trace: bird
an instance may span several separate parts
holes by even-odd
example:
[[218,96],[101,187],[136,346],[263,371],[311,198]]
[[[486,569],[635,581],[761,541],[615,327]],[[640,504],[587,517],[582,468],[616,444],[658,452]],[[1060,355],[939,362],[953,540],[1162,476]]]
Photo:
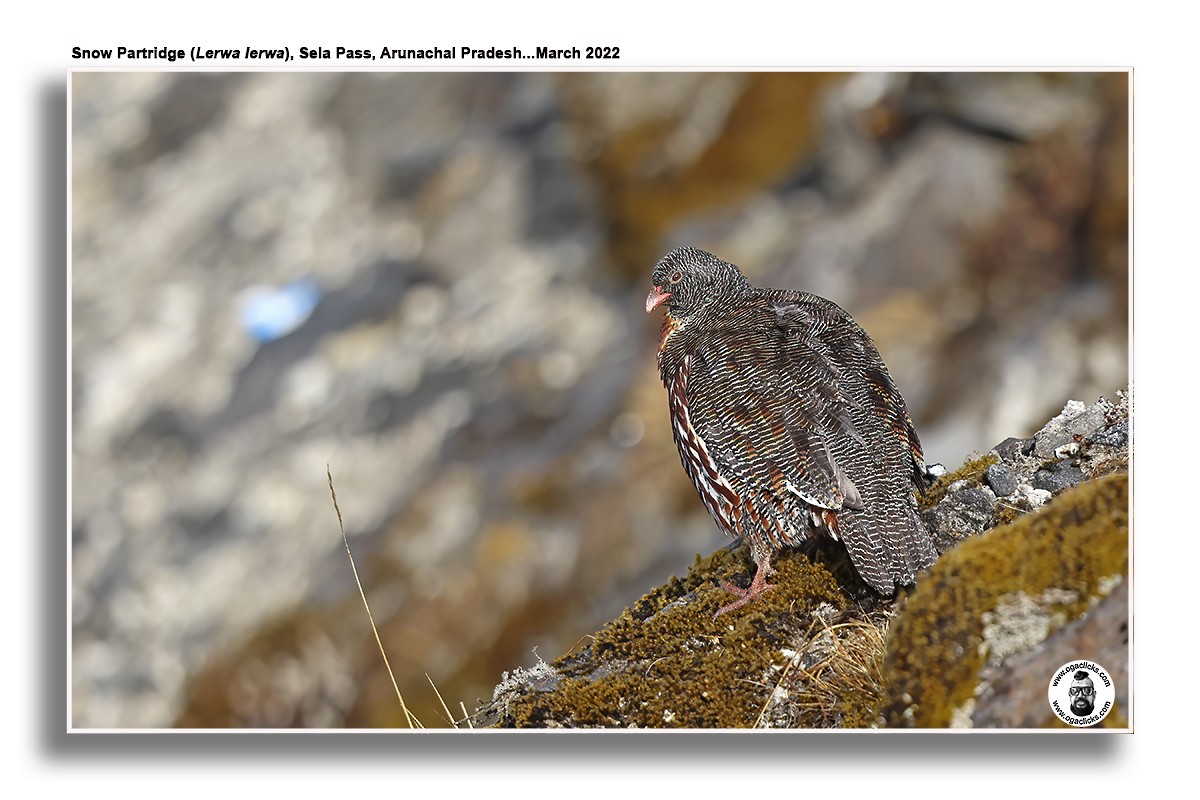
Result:
[[748,589],[723,581],[722,586],[737,598],[717,611],[717,616],[746,605],[770,589],[771,559],[780,549],[828,537],[842,542],[858,575],[877,593],[889,597],[937,559],[932,537],[917,511],[916,495],[936,473],[926,468],[922,447],[906,405],[879,352],[865,330],[838,304],[805,291],[759,288],[750,283],[738,267],[696,247],[679,246],[662,257],[654,267],[645,312],[665,307],[657,359],[667,398],[673,435],[683,466],[712,518],[727,535],[747,541],[757,569]]

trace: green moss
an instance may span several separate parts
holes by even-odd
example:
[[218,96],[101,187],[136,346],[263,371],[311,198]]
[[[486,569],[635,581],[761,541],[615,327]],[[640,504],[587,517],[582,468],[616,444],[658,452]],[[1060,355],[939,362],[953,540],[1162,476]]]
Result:
[[1008,502],[1002,500],[997,503],[994,515],[995,523],[994,527],[1001,527],[1010,524],[1028,512],[1024,511]]
[[978,486],[981,482],[984,474],[989,466],[999,463],[1000,459],[994,454],[989,453],[966,461],[961,467],[941,477],[931,486],[918,496],[918,505],[920,510],[924,511],[935,506],[946,496],[949,486],[958,481],[966,481],[969,486]]
[[1075,598],[1060,605],[1063,620],[1075,619],[1102,591],[1102,580],[1128,571],[1128,477],[1114,474],[1061,493],[1039,513],[1024,516],[1011,524],[966,541],[944,555],[921,582],[892,626],[884,672],[893,701],[883,712],[889,724],[928,727],[948,727],[953,710],[972,698],[987,654],[983,643],[983,614],[994,611],[1004,596],[1021,591],[1033,597],[1053,588]]
[[[504,724],[520,727],[544,725],[646,727],[735,728],[753,726],[775,687],[772,679],[789,660],[783,651],[809,626],[813,612],[824,603],[842,610],[851,604],[826,565],[791,551],[775,557],[774,589],[748,606],[714,619],[716,611],[733,598],[715,583],[727,579],[744,584],[754,569],[744,549],[734,552],[723,550],[697,562],[685,579],[674,579],[648,594],[600,632],[584,653],[560,658],[551,665],[564,679],[553,691],[529,693],[510,702]],[[865,711],[856,718],[868,719]]]

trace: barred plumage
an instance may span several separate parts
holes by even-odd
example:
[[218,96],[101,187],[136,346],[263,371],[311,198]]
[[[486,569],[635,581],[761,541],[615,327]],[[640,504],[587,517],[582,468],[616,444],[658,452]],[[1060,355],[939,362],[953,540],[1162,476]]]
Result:
[[771,555],[783,546],[801,544],[818,530],[842,540],[859,575],[880,594],[892,594],[897,584],[912,584],[918,571],[931,566],[936,556],[931,537],[917,513],[914,491],[927,479],[922,450],[904,402],[871,339],[847,312],[832,302],[805,292],[754,288],[735,266],[695,248],[677,247],[655,266],[646,311],[667,304],[657,361],[667,390],[674,437],[685,469],[714,520],[727,533],[747,540],[759,568],[749,589],[725,586],[741,597],[719,613],[741,606],[767,589]]

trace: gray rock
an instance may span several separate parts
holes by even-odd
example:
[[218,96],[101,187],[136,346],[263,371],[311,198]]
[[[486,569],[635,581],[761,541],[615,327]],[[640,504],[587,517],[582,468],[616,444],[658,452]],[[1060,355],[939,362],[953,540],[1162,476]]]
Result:
[[993,523],[996,495],[988,487],[976,487],[955,491],[949,494],[936,506],[925,513],[924,518],[932,532],[939,550],[952,545],[966,536],[977,534],[991,527]]
[[996,445],[993,449],[999,456],[1003,460],[1007,462],[1015,461],[1018,456],[1025,456],[1029,455],[1033,452],[1034,442],[1034,438],[1022,439],[1010,437]]
[[1011,469],[999,462],[988,467],[984,476],[984,481],[995,493],[998,498],[1010,495],[1016,491],[1019,485],[1018,479]]
[[1112,447],[1124,447],[1128,441],[1128,419],[1122,421],[1110,428],[1093,433],[1085,439],[1089,444],[1101,445]]
[[1089,407],[1079,401],[1071,400],[1066,403],[1062,412],[1047,423],[1034,437],[1033,454],[1042,459],[1049,459],[1057,457],[1057,452],[1062,446],[1094,433],[1106,424],[1106,411],[1112,405],[1101,401]]
[[1042,489],[1056,494],[1083,481],[1084,475],[1079,467],[1065,463],[1063,464],[1056,464],[1034,473],[1032,484],[1035,489]]

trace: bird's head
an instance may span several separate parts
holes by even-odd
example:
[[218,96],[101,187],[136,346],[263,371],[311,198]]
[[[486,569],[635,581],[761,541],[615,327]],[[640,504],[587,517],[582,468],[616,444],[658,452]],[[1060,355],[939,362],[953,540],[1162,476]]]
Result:
[[669,314],[676,319],[685,320],[707,309],[728,301],[749,290],[750,285],[737,267],[707,252],[687,246],[680,246],[668,253],[656,265],[652,274],[653,287],[646,299],[646,312],[650,312],[660,305],[666,304]]

